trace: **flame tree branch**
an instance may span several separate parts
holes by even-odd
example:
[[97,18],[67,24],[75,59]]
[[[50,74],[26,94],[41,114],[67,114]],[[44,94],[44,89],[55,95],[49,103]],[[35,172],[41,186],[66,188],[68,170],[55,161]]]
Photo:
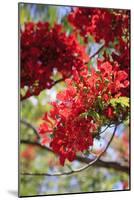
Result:
[[[56,176],[69,175],[80,172],[88,168],[93,165],[100,167],[110,168],[127,173],[128,174],[130,173],[129,168],[128,166],[124,166],[119,163],[115,162],[112,162],[100,160],[101,156],[106,152],[113,139],[118,125],[115,125],[115,127],[111,137],[109,141],[103,151],[93,160],[90,159],[85,157],[78,156],[77,155],[76,160],[86,164],[86,165],[80,168],[65,172],[51,173],[31,173],[27,172],[21,173],[21,175],[38,176]],[[27,144],[40,147],[41,148],[51,152],[54,153],[50,148],[46,146],[42,146],[39,142],[34,142],[26,140],[21,140],[20,142],[23,144]],[[35,127],[31,124],[25,120],[21,120],[21,123],[25,124],[27,126],[33,130],[34,132],[38,137],[39,140],[39,135]]]

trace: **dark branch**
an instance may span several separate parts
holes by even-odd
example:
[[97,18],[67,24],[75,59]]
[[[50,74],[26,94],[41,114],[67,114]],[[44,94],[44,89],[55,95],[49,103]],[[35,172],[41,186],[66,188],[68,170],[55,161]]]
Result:
[[[53,82],[51,86],[52,87],[59,83],[64,81],[66,79],[62,78],[58,80]],[[22,101],[29,98],[31,95],[30,94],[28,95],[22,96],[20,97],[21,101]],[[48,89],[46,88],[45,88],[43,89]],[[34,96],[33,94],[32,96]]]
[[40,137],[37,130],[32,124],[28,122],[24,119],[21,119],[20,122],[28,127],[32,129],[38,138],[39,140]]
[[[87,162],[83,162],[87,164],[86,166],[85,164],[85,166],[78,169],[69,171],[70,172],[56,173],[52,174],[44,173],[23,173],[20,175],[27,175],[44,176],[42,175],[49,176],[55,176],[68,175],[78,172],[80,172],[86,169],[94,164],[96,164],[98,162],[103,162],[105,161],[100,161],[100,157],[105,153],[111,142],[115,134],[117,127],[117,125],[115,125],[115,128],[111,137],[105,148],[94,160],[88,159],[88,164]],[[53,152],[49,147],[43,146],[39,143],[37,142],[31,142],[24,140],[22,140],[21,143],[35,145],[39,147],[47,150]],[[39,138],[40,138],[38,132],[34,126],[25,120],[21,120],[21,124],[22,123],[29,127],[30,128],[32,128],[35,133],[38,137]],[[76,159],[80,161],[79,159],[82,159],[82,157],[77,157]],[[116,167],[116,169],[120,170],[120,166]],[[125,172],[129,173],[128,167]],[[108,165],[108,168],[110,168],[110,165]],[[104,163],[102,163],[103,165],[101,166],[104,166]],[[108,124],[107,129],[109,126]],[[125,168],[121,169],[124,170],[124,169]],[[85,159],[87,159],[86,157]]]
[[53,83],[52,86],[53,86],[59,83],[64,81],[66,79],[62,78],[58,80]]
[[[117,162],[109,161],[104,161],[99,159],[94,165],[94,166],[98,167],[102,167],[110,169],[113,169],[119,171],[124,172],[129,174],[129,168],[126,164],[125,166]],[[88,163],[90,162],[90,159],[85,157],[77,156],[77,160],[81,162]]]
[[103,131],[99,131],[99,134],[101,134],[105,132],[111,125],[111,121],[104,129]]
[[[97,163],[94,163],[94,166],[99,167],[105,167],[103,168],[113,169],[118,171],[125,172],[125,173],[129,174],[129,167],[127,166],[121,165],[121,164],[117,162],[103,161],[99,159],[95,162]],[[24,144],[31,145],[41,148],[41,149],[46,150],[50,152],[54,153],[49,147],[45,146],[43,146],[37,142],[34,142],[25,140],[21,140],[21,143]],[[91,161],[91,159],[84,157],[78,156],[77,155],[76,160],[86,164],[89,164]]]
[[99,54],[100,51],[104,48],[105,44],[103,44],[94,54],[90,56],[90,59],[94,58],[97,54]]
[[20,143],[23,144],[32,145],[40,148],[51,152],[54,153],[52,150],[52,149],[49,148],[49,147],[41,145],[39,142],[32,141],[26,140],[21,140]]

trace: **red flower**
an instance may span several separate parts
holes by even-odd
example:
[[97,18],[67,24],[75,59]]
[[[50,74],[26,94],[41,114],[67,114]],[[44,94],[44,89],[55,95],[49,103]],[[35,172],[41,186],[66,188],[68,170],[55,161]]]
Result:
[[[126,42],[125,42],[121,40],[120,41],[120,46],[119,44],[115,46],[117,47],[116,48],[118,52],[118,54],[112,53],[113,63],[117,63],[121,71],[122,69],[125,73],[126,72],[127,75],[125,76],[127,76],[129,81],[130,77],[130,47],[129,40]],[[121,91],[122,96],[130,96],[130,92],[129,83],[128,81],[124,81],[125,88],[127,87],[128,89],[127,90],[122,88]]]
[[106,110],[104,112],[106,116],[110,119],[113,119],[114,117],[114,111],[113,107],[109,106],[108,106]]
[[[93,145],[93,141],[95,136],[98,131],[99,127],[101,127],[102,123],[98,114],[98,109],[101,109],[101,113],[110,120],[114,118],[114,109],[110,105],[110,99],[115,97],[117,94],[120,95],[120,89],[125,87],[124,81],[126,81],[127,76],[125,72],[120,70],[120,72],[116,69],[108,62],[99,65],[97,72],[93,68],[90,73],[90,75],[86,66],[82,66],[80,71],[73,69],[73,75],[72,79],[66,79],[67,89],[61,92],[57,96],[58,102],[54,102],[52,110],[43,118],[44,122],[41,124],[39,130],[41,138],[43,134],[42,131],[44,126],[44,135],[49,133],[52,137],[51,138],[50,145],[54,152],[59,155],[61,164],[64,165],[65,160],[67,159],[71,161],[75,159],[77,152],[82,152],[89,149],[89,147]],[[104,106],[102,107],[98,107],[98,100]],[[50,123],[51,120],[54,123]]]
[[53,71],[55,68],[62,74],[63,78],[65,78],[71,75],[72,69],[74,67],[78,69],[86,62],[89,60],[89,57],[86,55],[84,47],[78,43],[76,38],[73,34],[68,36],[63,31],[61,25],[56,25],[56,23],[52,29],[48,23],[39,22],[37,23],[32,23],[30,22],[24,25],[26,26],[21,30],[21,88],[24,89],[26,88],[26,94],[23,95],[22,98],[23,99],[33,95],[38,95],[43,89],[52,87],[55,81],[52,79]]
[[126,28],[128,31],[129,27],[129,12],[125,10],[115,10],[109,9],[91,8],[76,8],[69,14],[68,19],[70,23],[74,26],[76,32],[79,32],[82,37],[84,37],[86,43],[88,39],[88,35],[92,35],[94,38],[96,42],[100,42],[101,39],[104,39],[106,44],[106,45],[110,42],[112,41],[113,42],[115,38],[116,38],[120,39],[122,36],[126,36],[127,38],[127,35],[125,35],[126,31]]

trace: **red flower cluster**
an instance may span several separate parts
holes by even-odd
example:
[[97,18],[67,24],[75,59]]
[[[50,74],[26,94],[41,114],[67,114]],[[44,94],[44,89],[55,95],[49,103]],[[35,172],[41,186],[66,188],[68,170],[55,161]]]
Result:
[[89,73],[86,66],[81,67],[80,71],[77,71],[74,67],[73,71],[73,75],[72,79],[66,79],[67,89],[59,93],[57,97],[58,102],[52,103],[53,107],[48,114],[46,112],[43,118],[43,122],[40,126],[39,131],[43,144],[45,143],[44,138],[46,139],[46,134],[50,139],[50,145],[54,152],[59,155],[61,164],[64,165],[65,159],[72,161],[75,159],[77,152],[82,152],[89,149],[89,147],[93,145],[94,138],[98,135],[98,131],[101,126],[105,124],[105,121],[109,120],[110,121],[115,119],[112,116],[114,111],[110,104],[110,99],[114,97],[118,98],[121,94],[120,89],[128,87],[127,74],[125,71],[121,71],[117,66],[112,67],[112,65],[108,62],[98,65],[98,70],[91,69],[91,73]]
[[88,40],[88,36],[89,34],[93,36],[96,42],[100,42],[101,39],[104,39],[105,41],[106,46],[110,41],[113,42],[115,38],[119,39],[127,36],[129,25],[129,12],[125,10],[118,10],[118,11],[110,9],[90,8],[76,8],[69,14],[68,19],[71,24],[75,27],[76,32],[79,32],[81,36],[83,36],[86,42]]
[[[113,63],[118,63],[120,69],[125,71],[128,75],[128,79],[130,79],[130,51],[129,42],[120,41],[120,44],[116,45],[116,50],[118,53],[119,54],[112,53]],[[131,95],[129,94],[130,92],[128,88],[128,90],[124,89],[122,89],[122,92],[123,96],[127,96]]]
[[54,80],[52,80],[52,76],[54,68],[56,68],[62,74],[63,78],[68,77],[71,73],[72,67],[79,69],[81,65],[82,65],[90,59],[85,52],[84,47],[79,44],[76,38],[73,34],[68,36],[64,33],[61,25],[56,25],[56,23],[52,29],[48,23],[38,22],[39,23],[29,22],[22,28],[21,33],[21,89],[26,88],[27,90],[26,94],[21,98],[23,99],[33,95],[38,95],[43,89],[47,88],[51,88],[54,83]]
[[[108,124],[109,122],[116,123],[124,119],[128,113],[127,110],[128,106],[125,107],[125,102],[122,107],[119,97],[129,96],[128,92],[129,82],[130,55],[129,42],[129,11],[123,10],[104,9],[92,8],[76,8],[69,14],[68,19],[75,29],[75,34],[67,35],[62,26],[57,24],[55,24],[52,28],[48,22],[40,22],[36,23],[32,22],[25,24],[21,31],[21,89],[25,91],[25,95],[22,95],[22,100],[33,95],[38,95],[43,89],[50,88],[54,85],[53,73],[55,68],[61,74],[67,85],[67,89],[57,94],[57,101],[52,103],[52,109],[43,116],[43,121],[39,128],[39,132],[42,145],[49,144],[54,152],[59,155],[60,162],[63,166],[67,158],[70,162],[74,160],[78,152],[83,152],[89,149],[93,145],[94,139],[99,136],[99,131],[101,127]],[[114,48],[112,55],[104,53],[103,58],[108,61],[106,62],[98,60],[98,66],[97,70],[91,68],[89,73],[86,63],[89,62],[89,57],[85,52],[85,47],[81,46],[76,37],[78,33],[84,38],[85,42],[89,41],[87,36],[92,35],[96,42],[100,42],[101,39],[105,41],[106,47],[111,41]],[[23,157],[28,157],[27,152],[23,152]],[[114,102],[115,98],[118,102]]]

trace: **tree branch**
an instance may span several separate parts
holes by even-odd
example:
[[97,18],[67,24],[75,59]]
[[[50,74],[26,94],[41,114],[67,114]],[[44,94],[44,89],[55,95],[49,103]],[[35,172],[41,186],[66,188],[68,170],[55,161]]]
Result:
[[32,124],[28,122],[24,119],[21,119],[20,122],[28,127],[32,129],[38,138],[39,140],[40,137],[37,130]]
[[[70,175],[74,173],[82,171],[90,166],[94,164],[94,166],[98,167],[102,167],[110,169],[113,169],[119,171],[124,172],[128,174],[130,173],[129,167],[127,166],[125,166],[117,162],[113,162],[100,160],[97,156],[97,160],[96,161],[85,157],[78,156],[77,155],[76,160],[87,164],[87,165],[77,170],[73,170],[68,172],[58,173],[53,174],[43,173],[21,173],[21,175],[29,175],[34,176],[32,175],[39,176],[44,176],[42,175],[49,176],[57,176],[66,175]],[[25,140],[21,140],[22,145],[23,144],[27,144],[39,147],[40,148],[44,149],[53,153],[54,153],[49,147],[45,146],[43,146],[37,142],[34,142]],[[106,152],[106,147],[105,150]],[[113,138],[113,135],[112,136]],[[104,151],[103,152],[104,154]]]
[[[117,125],[115,125],[115,128],[111,137],[108,143],[105,148],[94,160],[88,159],[88,164],[87,162],[83,162],[87,164],[86,166],[85,164],[85,166],[78,169],[69,171],[70,172],[56,173],[52,174],[44,173],[23,173],[20,175],[28,175],[43,176],[43,175],[50,176],[55,176],[68,175],[78,172],[80,172],[86,169],[97,162],[103,166],[105,165],[104,161],[100,161],[100,157],[105,153],[113,138],[117,128]],[[39,143],[37,142],[31,142],[24,140],[22,140],[21,143],[34,145],[39,146],[39,147],[47,150],[53,152],[49,147],[43,146]],[[29,127],[30,128],[32,128],[34,132],[38,137],[39,140],[40,136],[39,136],[38,132],[34,126],[25,120],[21,120],[21,124],[22,123]],[[81,161],[83,157],[77,157],[76,159],[79,161]],[[126,170],[125,172],[129,172],[128,168],[126,168],[124,169],[124,165],[122,170]],[[118,163],[118,168],[116,164],[116,169],[121,169],[119,165]],[[108,165],[108,168],[110,168],[110,165]],[[108,124],[107,129],[109,126]],[[101,162],[103,163],[100,163]]]
[[[102,167],[110,169],[113,169],[119,171],[124,172],[129,174],[129,168],[126,164],[125,166],[117,162],[104,161],[99,159],[94,165],[94,166],[98,167]],[[26,140],[21,140],[21,144],[34,145],[32,146],[38,147],[44,150],[46,150],[52,153],[54,153],[49,147],[45,146],[43,146],[39,143],[38,142],[34,142]],[[87,163],[91,162],[91,159],[84,157],[80,156],[76,156],[76,160],[81,162],[84,163],[89,164]]]
[[[58,80],[57,80],[52,83],[51,87],[55,86],[56,84],[61,82],[65,80],[66,79],[62,78]],[[21,101],[25,100],[31,96],[35,96],[34,95],[30,95],[30,93],[28,96],[24,95],[26,96],[22,96],[20,97]],[[43,88],[46,89],[48,88]]]
[[[130,170],[128,166],[127,165],[123,165],[120,163],[113,161],[104,161],[99,159],[94,165],[94,166],[98,167],[102,167],[110,169],[113,169],[119,171],[124,172],[128,174],[129,174]],[[90,159],[85,157],[77,156],[77,160],[81,162],[88,163],[90,162]]]
[[104,43],[94,54],[90,56],[90,59],[94,58],[104,47],[105,45]]
[[104,130],[99,132],[99,134],[101,134],[105,132],[110,126],[111,128],[112,123],[111,125],[111,121],[104,129]]
[[52,85],[52,86],[56,85],[56,84],[64,81],[66,79],[62,78],[60,79],[55,81]]
[[[125,166],[117,162],[104,161],[99,159],[95,164],[94,162],[94,166],[99,167],[103,167],[109,169],[113,169],[119,171],[124,172],[128,174],[129,174],[130,169],[129,168],[126,164]],[[25,140],[21,140],[21,144],[23,144],[32,145],[40,148],[44,150],[46,150],[52,153],[55,153],[50,148],[46,146],[42,146],[40,143],[32,141]],[[86,157],[78,156],[77,155],[76,160],[81,162],[84,163],[89,164],[87,163],[91,162],[91,159],[90,159]]]

